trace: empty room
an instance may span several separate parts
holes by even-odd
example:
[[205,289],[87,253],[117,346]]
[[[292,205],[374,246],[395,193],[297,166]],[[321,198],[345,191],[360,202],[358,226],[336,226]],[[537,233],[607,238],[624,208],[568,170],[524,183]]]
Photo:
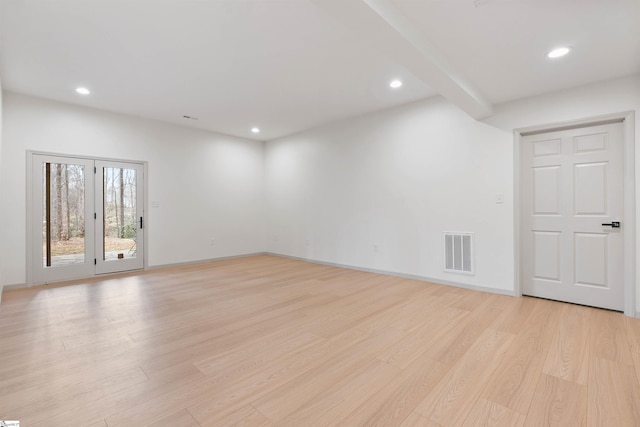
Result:
[[0,0],[0,423],[12,426],[347,426],[640,426],[640,209],[640,2],[633,0]]

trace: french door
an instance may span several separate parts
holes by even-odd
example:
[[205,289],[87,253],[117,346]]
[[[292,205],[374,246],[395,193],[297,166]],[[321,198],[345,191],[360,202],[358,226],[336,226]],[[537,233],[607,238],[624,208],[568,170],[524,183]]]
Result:
[[32,196],[31,223],[32,227],[31,258],[32,283],[45,283],[87,277],[99,274],[143,269],[144,232],[143,197],[143,166],[138,163],[100,161],[96,160],[32,154]]

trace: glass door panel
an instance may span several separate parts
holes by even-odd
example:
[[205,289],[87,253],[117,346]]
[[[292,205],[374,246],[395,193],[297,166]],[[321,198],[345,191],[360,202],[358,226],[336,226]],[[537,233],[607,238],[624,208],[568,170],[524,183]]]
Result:
[[142,165],[129,163],[101,162],[96,162],[96,212],[98,220],[96,226],[98,240],[96,250],[97,255],[96,272],[101,273],[115,272],[143,268],[142,250],[144,221],[143,216],[142,179],[143,172]]
[[42,165],[44,169],[43,191],[45,195],[43,199],[42,237],[43,253],[43,267],[52,267],[84,263],[86,258],[85,253],[85,226],[84,222],[85,170],[84,165],[47,162]]
[[104,224],[102,240],[104,260],[108,261],[120,259],[134,258],[137,256],[136,245],[138,222],[136,203],[136,169],[104,167],[103,187],[104,197],[103,203],[104,209]]

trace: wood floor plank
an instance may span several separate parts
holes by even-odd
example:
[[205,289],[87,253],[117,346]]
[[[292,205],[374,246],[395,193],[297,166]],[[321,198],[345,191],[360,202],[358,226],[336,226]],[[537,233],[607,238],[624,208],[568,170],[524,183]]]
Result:
[[264,322],[257,327],[233,332],[224,330],[220,331],[214,331],[213,335],[206,332],[198,336],[197,339],[185,346],[184,340],[179,340],[167,346],[160,344],[155,346],[162,348],[162,352],[154,358],[142,364],[146,372],[163,369],[166,367],[171,366],[184,360],[184,349],[188,347],[190,359],[194,362],[219,355],[231,348],[241,347],[247,343],[261,338],[266,335],[285,333],[287,332],[280,329],[289,327],[286,325],[296,325],[291,321],[301,319],[296,315],[293,319],[289,317],[280,318],[280,317]]
[[338,424],[344,427],[356,426],[381,427],[388,427],[399,426],[414,410],[417,406],[435,386],[448,370],[448,366],[440,362],[423,358],[418,358],[413,363],[403,370],[383,388],[352,412],[349,416]]
[[435,422],[421,415],[416,412],[412,412],[403,422],[400,427],[443,427],[442,425]]
[[378,356],[379,359],[402,369],[405,368],[435,345],[442,339],[450,333],[450,330],[464,322],[466,324],[467,311],[451,307],[446,307],[441,310],[433,310],[433,315],[425,322],[417,328],[406,335],[395,344],[387,349]]
[[490,328],[509,333],[516,334],[527,324],[527,320],[533,310],[540,304],[546,304],[549,302],[533,298],[516,298],[507,301],[503,310],[491,325]]
[[193,400],[212,389],[214,386],[205,376],[188,383],[178,383],[172,386],[170,385],[160,392],[145,399],[141,399],[137,404],[129,405],[124,409],[116,409],[112,411],[110,415],[105,418],[107,423],[110,427],[120,426],[143,425],[146,423],[159,422],[167,412],[171,413],[184,408]]
[[193,365],[206,375],[214,375],[223,372],[227,373],[235,368],[239,366],[245,366],[248,362],[250,366],[261,363],[265,363],[288,353],[295,349],[310,343],[323,341],[323,339],[307,332],[301,332],[285,330],[285,334],[272,334],[262,339],[247,343],[242,346],[235,347],[226,351],[204,359],[195,361]]
[[346,328],[352,328],[357,326],[371,317],[383,311],[391,308],[401,303],[402,299],[397,296],[377,295],[376,297],[367,299],[367,303],[358,302],[358,305],[346,307],[334,314],[338,314],[338,316],[332,317],[326,322],[314,330],[309,330],[313,333],[324,337],[329,338],[341,332]]
[[[274,369],[278,369],[281,365],[290,366],[289,363],[294,356],[301,355],[297,361],[311,363],[314,355],[322,353],[322,350],[326,350],[327,340],[318,337],[311,341],[293,340],[287,343],[287,346],[274,348],[267,352],[258,353],[248,359],[236,361],[237,363],[226,366],[222,369],[211,369],[205,372],[210,382],[227,384],[236,383],[248,377],[255,377]],[[303,369],[304,363],[300,363],[298,369]]]
[[636,353],[640,353],[640,319],[636,318],[626,317],[624,318],[626,325],[627,336],[630,346],[631,351]]
[[540,304],[529,315],[527,323],[514,338],[513,342],[496,368],[484,389],[482,395],[486,400],[497,403],[504,407],[526,415],[531,402],[530,399],[533,394],[550,346],[551,340],[557,327],[559,314],[553,304]]
[[[65,351],[65,347],[61,338],[51,338],[42,340],[35,340],[26,345],[25,343],[15,344],[2,340],[5,346],[0,353],[0,365],[10,367],[15,367],[27,358],[33,363],[45,362],[46,360],[51,358],[51,355],[58,354],[62,355]],[[38,354],[34,354],[29,350],[32,348],[37,348],[41,350]]]
[[81,406],[106,397],[113,393],[135,387],[140,384],[145,383],[149,380],[140,369],[124,371],[106,378],[80,380],[75,384],[59,389],[50,390],[45,387],[32,398],[22,399],[23,405],[10,411],[27,425],[47,421],[58,413],[73,410],[77,405]]
[[250,405],[247,405],[216,420],[210,423],[204,423],[198,424],[204,427],[216,427],[220,426],[231,427],[270,427],[274,425],[263,415]]
[[[192,367],[194,373],[185,375],[185,365],[177,365],[177,366],[169,368],[134,387],[127,387],[119,391],[109,393],[93,401],[81,402],[71,402],[67,405],[57,408],[56,414],[44,420],[32,424],[36,426],[51,427],[58,426],[65,427],[69,426],[69,420],[73,420],[74,425],[90,424],[98,419],[106,419],[107,424],[112,427],[107,418],[112,414],[136,406],[177,389],[188,390],[199,387],[206,379],[198,370]],[[167,407],[158,420],[178,410],[180,408]],[[150,423],[157,420],[149,419],[144,421]]]
[[466,417],[473,406],[483,387],[486,380],[492,373],[513,340],[513,335],[495,330],[486,329],[474,343],[469,350],[450,370],[436,386],[418,406],[416,412],[440,424],[447,425],[454,423],[456,419]]
[[564,380],[547,374],[542,374],[538,382],[536,389],[525,423],[526,427],[549,426],[555,426],[559,427],[568,426],[585,426],[587,414],[587,387],[573,382]]
[[431,342],[425,354],[430,358],[449,364],[455,363],[461,356],[465,354],[475,341],[495,320],[501,314],[502,309],[494,304],[495,295],[488,295],[481,303],[476,305],[472,312],[461,322],[456,322],[446,334],[435,341]]
[[305,310],[310,310],[317,307],[323,307],[332,302],[339,299],[334,296],[323,294],[319,295],[303,295],[291,300],[286,300],[258,314],[253,314],[235,322],[225,324],[225,328],[232,331],[249,327],[253,325],[259,324],[271,319],[297,312],[302,315]]
[[634,366],[638,382],[640,383],[640,353],[633,352],[632,354],[632,358],[634,362]]
[[392,328],[408,331],[412,330],[424,323],[427,318],[424,314],[425,311],[433,310],[446,307],[446,302],[439,297],[435,297],[428,292],[424,292],[414,297],[407,301],[381,312],[358,324],[357,328],[367,332],[375,332],[381,329]]
[[399,331],[390,329],[368,339],[356,348],[352,348],[346,353],[327,360],[319,366],[288,382],[262,397],[252,402],[253,406],[275,424],[293,412],[322,393],[327,388],[347,375],[362,364],[374,360],[377,353],[396,342],[401,335]]
[[587,385],[589,366],[589,355],[590,317],[592,310],[586,307],[566,304],[562,307],[557,329],[552,341],[543,369],[543,373],[580,384]]
[[628,336],[631,354],[634,366],[639,383],[640,381],[640,319],[625,317],[626,324],[627,336]]
[[355,369],[349,373],[309,401],[281,420],[275,420],[278,426],[283,426],[297,427],[303,425],[310,427],[315,426],[322,427],[337,424],[354,408],[366,401],[393,378],[397,376],[400,371],[396,368],[373,358],[372,360]]
[[147,381],[147,377],[139,367],[112,373],[106,372],[95,372],[87,375],[83,378],[75,378],[76,381],[71,382],[68,377],[52,378],[49,382],[21,390],[4,394],[2,398],[2,409],[17,414],[28,414],[29,420],[37,420],[44,419],[51,413],[72,402],[80,402],[84,400],[93,400],[109,393],[138,383]]
[[189,379],[186,382],[193,380],[203,379],[205,376],[200,370],[196,368],[190,360],[185,360],[185,361],[175,364],[160,370],[156,370],[152,371],[146,370],[141,365],[141,369],[149,379],[154,381],[158,386],[163,385],[178,385],[184,380]]
[[251,370],[229,378],[223,372],[224,380],[220,381],[214,376],[211,381],[218,383],[218,387],[191,402],[188,409],[201,424],[212,424],[219,423],[235,411],[252,403],[251,402],[302,375],[314,369],[321,370],[318,366],[349,353],[352,348],[358,348],[371,337],[353,329],[349,329],[331,339],[315,342],[284,357],[279,358],[267,366],[256,366]]
[[587,426],[640,426],[640,388],[634,368],[626,364],[605,359],[593,358],[590,364],[590,380],[588,387]]
[[525,421],[525,416],[515,411],[513,411],[496,403],[481,398],[476,401],[467,417],[463,419],[460,418],[453,426],[456,427],[474,426],[509,427],[522,427]]
[[147,425],[150,427],[164,427],[168,426],[175,427],[200,427],[200,425],[191,415],[185,408],[179,411],[169,415],[154,423]]
[[[57,383],[62,380],[71,383],[80,379],[90,378],[102,372],[107,373],[115,373],[125,369],[133,369],[139,365],[140,358],[136,353],[141,349],[128,345],[126,341],[118,341],[110,345],[99,345],[93,352],[90,348],[74,349],[61,353],[49,354],[49,359],[45,362],[32,362],[30,357],[14,365],[14,369],[0,374],[0,392],[15,392],[42,384],[49,384],[53,371]],[[150,354],[142,353],[147,357],[154,357]],[[38,352],[39,348],[32,350]]]
[[481,292],[467,293],[466,292],[461,294],[459,298],[455,299],[451,306],[457,308],[471,312],[477,309],[479,305],[487,304],[488,301],[493,300],[498,298],[498,295]]
[[606,310],[598,309],[592,311],[590,318],[591,322],[590,333],[590,353],[592,358],[604,359],[622,363],[632,366],[633,362],[631,355],[631,351],[626,330],[626,322],[622,313],[613,312]]

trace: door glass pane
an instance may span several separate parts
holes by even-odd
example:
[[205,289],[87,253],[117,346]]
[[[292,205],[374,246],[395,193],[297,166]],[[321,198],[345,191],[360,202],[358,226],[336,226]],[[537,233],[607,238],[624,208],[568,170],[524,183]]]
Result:
[[105,261],[116,261],[125,259],[137,257],[136,244],[136,238],[138,223],[138,219],[136,203],[136,169],[104,167],[103,172],[103,183],[104,223],[103,244]]
[[80,165],[57,163],[43,163],[43,212],[42,225],[43,267],[53,267],[85,263],[85,232],[84,228],[85,220],[84,216],[85,182],[84,167]]

